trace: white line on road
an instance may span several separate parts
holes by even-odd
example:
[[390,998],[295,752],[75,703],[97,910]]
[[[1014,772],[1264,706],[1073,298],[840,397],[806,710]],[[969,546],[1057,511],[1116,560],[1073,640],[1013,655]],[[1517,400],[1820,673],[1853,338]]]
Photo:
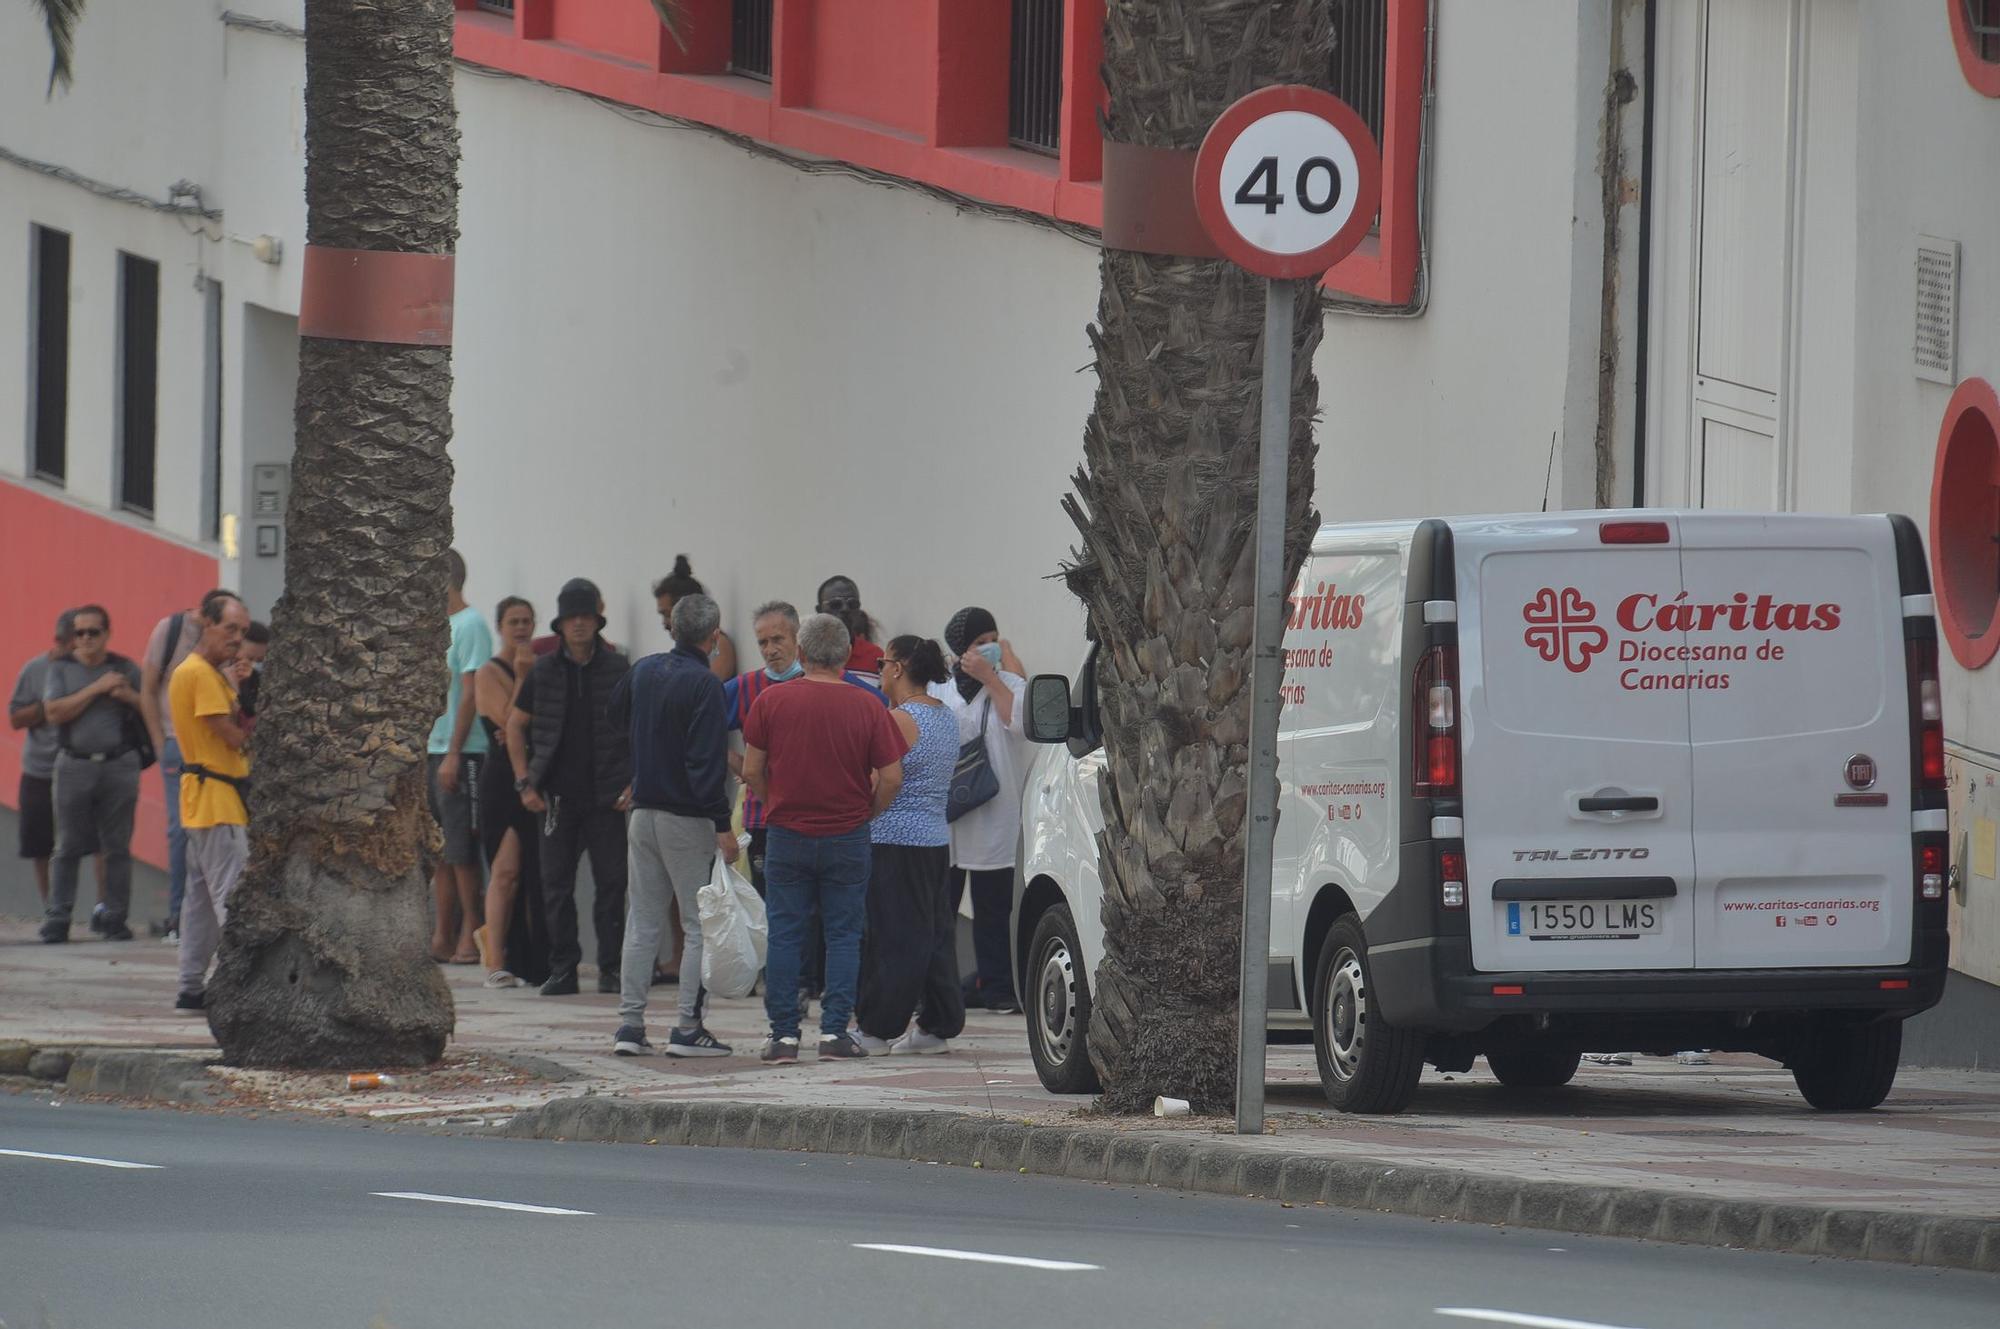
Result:
[[0,1156],[16,1157],[96,1166],[116,1169],[137,1170],[161,1170],[161,1165],[103,1158],[0,1148]]
[[475,1198],[413,1192],[372,1192],[374,1196],[444,1204],[452,1204],[517,1212],[551,1215],[593,1216],[593,1211],[588,1211]]
[[1526,1329],[1619,1329],[1619,1327],[1595,1322],[1480,1308],[1435,1308],[1437,1315],[1516,1326]]
[[1047,1271],[1090,1271],[1102,1269],[1099,1265],[931,1247],[891,1244],[855,1243],[854,1248],[859,1249],[1021,1267]]

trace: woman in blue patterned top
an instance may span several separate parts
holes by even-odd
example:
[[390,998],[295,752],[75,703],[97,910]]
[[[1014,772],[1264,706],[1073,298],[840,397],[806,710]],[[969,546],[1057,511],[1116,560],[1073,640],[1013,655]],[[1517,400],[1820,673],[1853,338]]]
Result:
[[908,634],[891,640],[882,656],[881,685],[892,706],[891,718],[910,748],[903,760],[903,783],[896,800],[872,822],[871,874],[867,895],[867,930],[856,1010],[859,1043],[871,1053],[943,1053],[964,1026],[964,1006],[956,958],[954,918],[949,897],[950,841],[945,808],[961,744],[956,717],[928,692],[950,676],[936,641]]

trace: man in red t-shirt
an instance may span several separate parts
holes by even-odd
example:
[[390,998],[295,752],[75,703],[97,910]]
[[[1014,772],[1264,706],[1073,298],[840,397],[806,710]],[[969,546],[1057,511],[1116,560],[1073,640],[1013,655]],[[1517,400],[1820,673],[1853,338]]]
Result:
[[809,919],[817,910],[824,928],[826,960],[819,1052],[821,1058],[855,1058],[867,1054],[846,1030],[856,992],[870,858],[869,822],[894,800],[902,780],[901,760],[908,746],[877,699],[842,677],[851,647],[848,629],[832,615],[814,614],[800,624],[797,636],[804,676],[791,685],[759,694],[744,722],[743,780],[765,804],[768,830],[765,867],[769,936],[764,997],[772,1034],[761,1056],[766,1063],[796,1062],[800,1027],[797,997],[802,948]]

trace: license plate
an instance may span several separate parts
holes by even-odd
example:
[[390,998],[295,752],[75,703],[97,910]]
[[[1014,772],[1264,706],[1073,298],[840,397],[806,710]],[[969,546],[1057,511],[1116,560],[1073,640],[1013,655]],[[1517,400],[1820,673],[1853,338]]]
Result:
[[1661,930],[1662,910],[1659,901],[1535,901],[1507,903],[1507,935],[1535,940],[1626,940],[1656,934]]

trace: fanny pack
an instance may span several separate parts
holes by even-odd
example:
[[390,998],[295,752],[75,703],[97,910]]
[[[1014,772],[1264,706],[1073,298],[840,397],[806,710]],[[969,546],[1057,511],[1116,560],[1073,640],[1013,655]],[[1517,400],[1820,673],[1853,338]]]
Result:
[[231,776],[214,771],[200,764],[183,762],[180,775],[184,779],[190,777],[196,778],[198,783],[213,779],[228,785],[247,801],[251,779],[247,776]]

